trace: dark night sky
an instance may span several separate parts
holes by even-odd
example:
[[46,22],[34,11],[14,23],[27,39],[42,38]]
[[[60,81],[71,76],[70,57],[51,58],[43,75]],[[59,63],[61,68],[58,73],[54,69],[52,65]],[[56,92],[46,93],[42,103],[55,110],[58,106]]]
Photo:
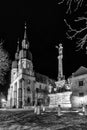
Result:
[[63,43],[64,51],[63,68],[64,66],[64,74],[66,78],[68,77],[82,65],[87,67],[87,62],[83,59],[87,57],[86,56],[85,53],[81,51],[79,52],[75,52],[75,43],[67,39],[65,34],[66,30],[66,26],[63,20],[65,16],[65,9],[63,6],[59,6],[55,0],[51,1],[48,0],[44,1],[38,1],[26,2],[28,1],[23,2],[13,1],[9,1],[9,3],[3,0],[3,3],[0,4],[0,38],[3,38],[5,46],[5,47],[9,53],[12,60],[14,59],[14,54],[16,50],[17,42],[18,37],[20,40],[20,45],[23,38],[24,28],[24,23],[26,20],[27,24],[27,31],[28,39],[30,43],[30,49],[32,53],[33,57],[33,61],[34,69],[35,71],[45,75],[49,76],[50,78],[57,79],[57,57],[58,53],[55,47],[55,45],[59,44],[60,42]]

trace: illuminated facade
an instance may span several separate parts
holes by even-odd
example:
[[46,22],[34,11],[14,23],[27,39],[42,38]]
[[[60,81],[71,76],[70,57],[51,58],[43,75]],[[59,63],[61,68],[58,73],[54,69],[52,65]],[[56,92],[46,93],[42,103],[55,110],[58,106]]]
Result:
[[27,38],[26,29],[26,24],[25,26],[24,39],[22,41],[22,48],[20,51],[19,46],[19,41],[18,43],[17,52],[15,54],[15,59],[12,63],[11,75],[11,79],[10,88],[8,90],[8,97],[7,106],[11,108],[25,108],[30,106],[34,106],[32,105],[37,104],[38,99],[41,99],[41,102],[44,99],[43,103],[44,102],[46,103],[47,96],[45,92],[49,91],[48,90],[48,84],[49,78],[46,76],[39,74],[35,73],[33,69],[32,56],[32,55],[29,48],[29,43]]
[[87,105],[87,68],[86,68],[82,66],[74,73],[73,73],[71,78],[69,78],[72,93],[71,96],[71,100],[70,98],[72,106],[73,107],[82,107],[83,105]]
[[[59,103],[63,104],[64,103],[67,101],[67,102],[70,106],[70,102],[67,100],[66,101],[65,99],[63,103],[63,100],[65,96],[68,100],[70,98],[67,98],[71,93],[66,92],[66,93],[62,93],[62,90],[61,93],[63,94],[58,94],[60,92],[60,88],[65,91],[65,90],[64,86],[66,81],[65,80],[63,74],[63,65],[62,61],[63,57],[63,49],[62,44],[59,44],[58,51],[59,54],[58,59],[58,81],[56,82],[48,77],[44,75],[37,73],[33,70],[32,54],[30,51],[29,42],[27,37],[26,28],[26,24],[25,26],[24,37],[22,41],[21,50],[19,47],[19,41],[18,43],[17,50],[15,54],[15,59],[12,63],[11,75],[11,79],[10,88],[8,89],[7,106],[11,108],[28,108],[28,107],[36,105],[40,102],[40,104],[45,105],[53,104],[54,100],[51,100],[51,94],[54,93],[54,97],[58,97],[57,100],[57,104],[55,105],[58,105],[59,100],[60,102],[59,98],[60,97],[62,97],[62,102]],[[62,96],[60,95],[62,95],[64,94],[64,96]],[[50,100],[50,104],[49,102]]]

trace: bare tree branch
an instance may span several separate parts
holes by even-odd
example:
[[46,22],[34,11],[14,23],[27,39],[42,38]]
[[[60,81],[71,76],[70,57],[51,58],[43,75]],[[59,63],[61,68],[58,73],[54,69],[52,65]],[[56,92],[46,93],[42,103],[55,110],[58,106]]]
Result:
[[72,0],[68,0],[67,2],[68,8],[66,13],[70,12],[71,14],[71,8]]
[[78,22],[84,20],[86,20],[87,22],[87,18],[83,16],[84,17],[79,17],[73,21]]
[[75,10],[73,11],[77,11],[78,9],[78,8],[82,6],[83,0],[76,0],[77,4],[77,6]]
[[[78,49],[77,50],[77,51],[84,48],[86,46],[86,50],[87,52],[87,47],[86,43],[87,45],[87,17],[81,16],[83,17],[79,17],[73,21],[78,23],[76,24],[79,25],[79,21],[81,23],[82,22],[86,23],[83,25],[82,23],[81,27],[78,26],[77,28],[77,26],[74,28],[68,23],[66,19],[64,19],[65,24],[67,25],[68,29],[66,33],[68,39],[72,40],[75,39],[77,40],[76,44]],[[71,13],[73,11],[77,11],[79,7],[82,7],[83,1],[86,1],[84,0],[62,0],[57,4],[61,4],[65,3],[67,8],[66,14],[67,13]],[[87,5],[85,4],[84,6],[86,7]],[[86,14],[87,14],[87,12],[83,13]]]
[[58,2],[58,4],[62,4],[65,0],[60,0],[62,1]]
[[73,10],[76,11],[77,11],[78,8],[81,7],[84,0],[61,0],[62,1],[58,2],[58,4],[62,4],[66,1],[66,5],[68,6],[66,13],[71,13],[71,8],[73,3],[77,5],[75,9]]
[[[81,34],[82,33],[84,32],[82,31],[87,31],[87,25],[83,28],[78,29],[80,30],[74,29],[67,23],[66,19],[64,19],[65,22],[69,29],[68,30],[66,34],[68,39],[69,39],[73,40],[71,39],[76,38],[76,36]],[[78,50],[83,49],[83,47],[87,41],[87,34],[85,34],[81,39],[81,37],[76,39],[79,41],[76,42],[78,49]],[[86,24],[87,22],[87,18],[83,17],[78,17],[78,19],[74,21],[78,22],[77,21],[79,22],[81,20],[86,20]],[[73,32],[73,34],[72,35],[69,33]]]
[[83,49],[83,47],[87,41],[87,33],[84,37],[79,39],[80,40],[76,42],[78,49],[75,51],[80,51],[78,50]]

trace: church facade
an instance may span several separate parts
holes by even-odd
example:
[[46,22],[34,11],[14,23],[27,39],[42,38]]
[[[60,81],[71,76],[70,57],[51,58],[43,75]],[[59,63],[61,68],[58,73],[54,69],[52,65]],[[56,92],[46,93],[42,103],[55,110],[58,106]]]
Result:
[[27,37],[26,28],[26,24],[25,26],[24,37],[22,41],[22,46],[20,51],[19,46],[19,41],[18,43],[17,50],[15,54],[15,59],[12,63],[11,74],[11,79],[10,88],[8,89],[7,106],[11,108],[25,108],[37,104],[37,103],[39,99],[42,103],[47,104],[48,98],[47,94],[49,90],[49,79],[48,77],[34,72],[33,67],[32,59],[32,55],[30,51],[28,38]]

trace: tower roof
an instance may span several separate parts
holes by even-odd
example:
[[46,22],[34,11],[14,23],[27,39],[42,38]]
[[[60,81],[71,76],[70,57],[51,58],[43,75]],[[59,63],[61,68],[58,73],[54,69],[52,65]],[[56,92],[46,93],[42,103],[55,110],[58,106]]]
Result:
[[25,27],[24,35],[24,39],[27,39],[27,35],[26,30],[27,29],[26,22],[25,23],[24,29]]
[[26,22],[25,25],[24,30],[25,28],[24,33],[24,37],[22,41],[22,49],[20,50],[19,57],[20,59],[25,58],[31,60],[32,60],[32,54],[29,50],[29,41],[28,41],[26,29],[27,29]]
[[32,54],[29,50],[23,49],[21,51],[20,49],[19,58],[20,59],[21,59],[25,58],[32,61]]
[[29,49],[29,43],[27,38],[27,34],[26,29],[27,29],[26,22],[25,23],[24,30],[25,28],[24,33],[24,39],[22,41],[22,48],[25,49]]
[[19,40],[18,38],[17,45],[17,50],[15,54],[15,60],[18,60],[19,58]]

